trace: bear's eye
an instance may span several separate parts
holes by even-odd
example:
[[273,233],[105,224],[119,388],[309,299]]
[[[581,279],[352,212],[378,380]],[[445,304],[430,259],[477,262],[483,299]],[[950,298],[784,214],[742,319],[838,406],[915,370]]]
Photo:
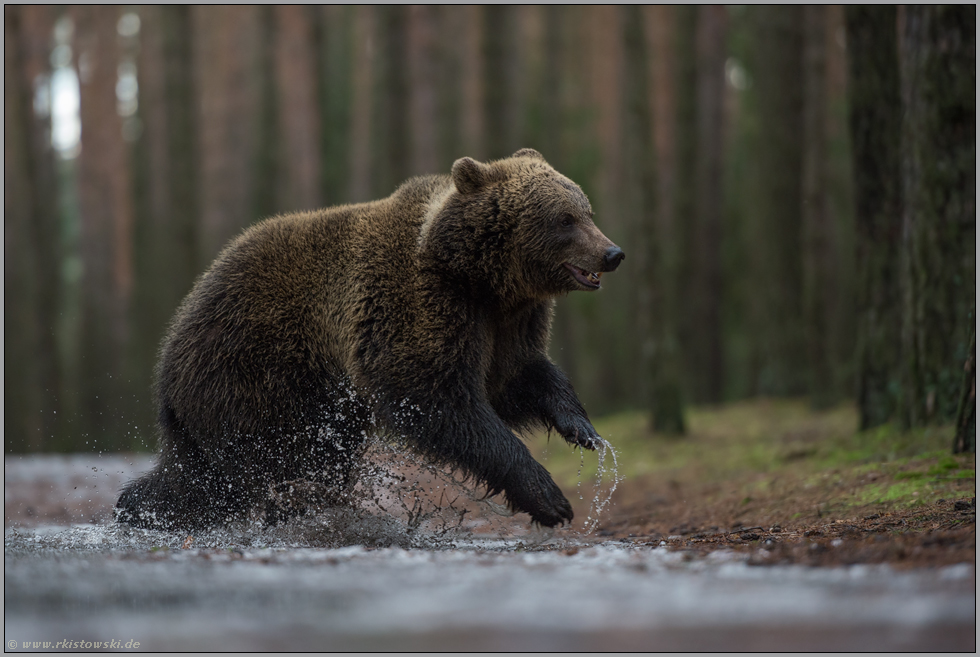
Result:
[[560,223],[561,227],[565,228],[569,228],[573,226],[575,220],[571,216],[566,214],[560,219]]

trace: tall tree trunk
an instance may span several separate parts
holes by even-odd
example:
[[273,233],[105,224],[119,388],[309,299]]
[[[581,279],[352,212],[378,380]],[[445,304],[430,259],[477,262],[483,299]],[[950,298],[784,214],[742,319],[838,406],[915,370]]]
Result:
[[687,366],[682,371],[683,386],[695,401],[702,402],[700,386],[703,361],[697,352],[702,346],[697,339],[702,333],[699,329],[696,297],[699,292],[697,263],[697,213],[696,209],[698,116],[698,68],[697,45],[698,7],[694,5],[674,6],[674,24],[672,57],[676,104],[674,109],[675,179],[674,207],[676,215],[673,249],[665,252],[664,257],[672,260],[675,275],[678,330],[681,357]]
[[972,325],[972,332],[969,352],[965,363],[961,387],[958,411],[957,411],[953,449],[954,454],[976,451],[976,322],[975,307],[969,318]]
[[4,371],[5,375],[4,416],[5,442],[11,449],[37,451],[57,445],[57,411],[61,408],[62,376],[56,339],[56,321],[60,299],[60,233],[54,195],[54,168],[53,153],[49,139],[50,115],[36,116],[33,108],[34,80],[45,81],[50,72],[48,58],[54,14],[49,6],[8,6],[4,8],[5,48],[5,168],[5,323]]
[[900,135],[901,109],[895,7],[887,5],[860,5],[846,7],[849,78],[850,127],[854,162],[858,275],[857,398],[860,428],[864,430],[887,422],[896,411],[900,384],[901,302],[899,268],[901,236]]
[[[255,73],[261,53],[260,14],[258,7],[201,6],[192,8],[193,43],[196,65],[197,114],[196,119],[199,128],[200,182],[199,189],[201,218],[198,243],[198,271],[203,271],[226,243],[242,229],[257,218],[264,208],[255,198],[261,195],[268,196],[269,180],[256,181],[256,153],[261,137],[259,115],[260,77]],[[266,203],[271,212],[272,204]]]
[[[687,291],[681,272],[690,262],[682,246],[688,244],[691,214],[682,215],[681,211],[691,212],[693,164],[694,117],[689,113],[694,107],[694,15],[688,7],[652,6],[644,9],[650,80],[649,100],[652,116],[657,188],[656,192],[655,235],[661,246],[655,250],[657,262],[645,266],[653,269],[647,274],[659,277],[659,301],[657,307],[649,307],[650,299],[641,311],[648,318],[638,323],[650,326],[656,313],[662,313],[673,323],[680,353],[675,356],[679,360],[685,358],[683,330],[687,305],[682,301]],[[656,354],[657,344],[651,331],[637,339],[642,355],[640,360],[650,375],[653,369],[648,360]],[[647,381],[642,387],[647,405],[653,397],[653,382]],[[678,373],[678,383],[684,385],[684,377]]]
[[[144,129],[135,151],[136,169],[139,177],[135,201],[137,221],[134,236],[136,286],[134,290],[132,319],[133,333],[130,367],[141,394],[150,391],[158,346],[170,318],[199,273],[197,227],[201,217],[198,181],[201,172],[197,148],[198,140],[191,9],[185,6],[151,6],[141,7],[141,32],[138,68],[140,98],[139,113]],[[139,424],[149,424],[153,419],[147,404],[147,413]]]
[[247,154],[252,182],[248,198],[250,205],[246,207],[247,218],[243,217],[244,225],[277,213],[284,191],[284,177],[286,150],[280,147],[281,107],[278,96],[276,69],[276,37],[275,8],[265,5],[255,7],[257,22],[253,53],[254,59],[247,71],[251,82],[254,86],[255,114],[251,122],[254,137],[253,150]]
[[518,7],[502,5],[488,5],[483,7],[483,41],[484,116],[486,157],[493,159],[506,157],[521,147],[524,133],[523,106],[521,95],[521,62],[522,46],[519,35]]
[[485,69],[483,36],[485,32],[483,27],[484,13],[480,7],[470,5],[458,6],[455,11],[461,12],[461,39],[453,40],[459,47],[460,72],[459,76],[461,125],[460,123],[461,145],[460,153],[452,155],[454,159],[463,155],[467,155],[483,161],[486,157],[486,148],[484,138],[486,131],[485,110],[486,106],[485,91],[485,80],[482,74]]
[[692,394],[695,399],[710,403],[720,403],[724,376],[723,365],[721,319],[722,289],[721,265],[722,213],[723,103],[725,86],[724,67],[726,56],[725,42],[727,19],[724,7],[717,5],[699,6],[695,40],[696,60],[696,124],[693,202],[695,226],[693,257],[694,271],[694,290],[689,299],[694,306],[693,339],[695,348],[685,353],[685,366],[692,374]]
[[831,322],[828,340],[831,352],[834,400],[853,397],[857,370],[855,363],[858,307],[856,302],[857,274],[854,180],[847,97],[847,47],[844,6],[831,5],[825,8],[825,129],[826,145],[825,192],[830,240],[833,290],[829,291]]
[[320,107],[321,163],[321,179],[320,186],[324,205],[336,205],[348,201],[351,116],[353,74],[352,76],[354,42],[353,27],[354,7],[329,5],[321,8],[318,19],[313,23],[317,28],[316,41],[318,46],[317,67],[317,89]]
[[435,13],[437,9],[431,6],[413,5],[408,8],[407,60],[409,71],[409,116],[411,164],[409,174],[414,175],[436,173],[438,169],[437,153],[439,149],[438,128],[439,123],[436,82],[436,38]]
[[275,22],[274,65],[273,69],[277,102],[277,136],[271,148],[278,148],[278,186],[277,201],[273,213],[314,209],[322,204],[321,182],[320,119],[321,110],[317,93],[317,74],[313,26],[315,16],[309,7],[294,5],[279,5],[274,8]]
[[353,82],[351,120],[350,153],[350,190],[348,196],[349,202],[362,202],[370,199],[373,179],[371,167],[372,135],[371,109],[374,104],[376,32],[376,7],[364,5],[355,8],[354,27]]
[[903,418],[913,426],[936,421],[950,421],[955,418],[962,372],[970,341],[968,314],[975,302],[976,182],[975,92],[976,64],[975,6],[925,6],[906,6],[901,46],[902,94],[902,178],[904,190],[903,238],[903,270],[904,296],[903,338],[905,383],[903,393]]
[[656,219],[656,182],[654,144],[648,89],[649,80],[647,54],[641,10],[636,5],[622,8],[623,38],[625,52],[624,89],[623,150],[628,173],[624,196],[629,199],[631,208],[637,218],[635,258],[638,262],[633,269],[643,288],[637,303],[646,315],[643,319],[652,338],[652,349],[645,353],[645,366],[652,370],[650,398],[654,431],[672,434],[684,434],[685,427],[678,374],[678,351],[673,318],[669,312],[666,290],[670,284],[660,273],[661,254],[669,247],[659,239]]
[[803,180],[802,216],[804,257],[803,264],[803,308],[809,371],[808,389],[812,405],[818,408],[828,408],[834,400],[833,346],[834,301],[836,289],[833,243],[833,230],[827,202],[827,145],[826,22],[827,7],[810,5],[804,8],[804,45]]
[[80,72],[81,152],[78,159],[78,176],[83,272],[81,382],[83,410],[91,449],[100,444],[118,444],[122,439],[128,408],[124,382],[128,307],[132,285],[132,256],[131,252],[132,210],[131,185],[128,149],[122,135],[122,123],[117,110],[116,88],[119,57],[116,26],[119,15],[118,7],[83,6],[75,9],[77,19],[76,38]]
[[807,364],[803,327],[802,296],[802,159],[803,67],[802,8],[795,6],[753,7],[756,28],[755,63],[758,116],[761,132],[756,168],[758,185],[756,214],[758,230],[755,243],[762,276],[754,281],[752,293],[763,296],[763,313],[754,318],[756,335],[761,342],[761,368],[757,390],[763,394],[796,395],[806,392]]
[[409,117],[408,112],[410,93],[408,72],[405,65],[407,50],[406,20],[408,10],[407,6],[378,6],[377,11],[379,56],[376,62],[378,69],[378,93],[374,110],[375,123],[372,131],[378,138],[374,155],[373,171],[375,176],[373,197],[388,196],[409,175],[410,167]]
[[[671,243],[677,243],[679,217],[677,216],[675,199],[677,191],[676,137],[679,117],[677,94],[678,76],[673,65],[676,59],[674,38],[677,11],[675,7],[659,5],[645,8],[645,34],[650,47],[651,99],[656,157],[658,209],[657,213],[662,225],[662,238]],[[664,255],[672,260],[668,270],[675,272],[677,265],[676,249]],[[670,279],[676,281],[677,275],[673,272]]]

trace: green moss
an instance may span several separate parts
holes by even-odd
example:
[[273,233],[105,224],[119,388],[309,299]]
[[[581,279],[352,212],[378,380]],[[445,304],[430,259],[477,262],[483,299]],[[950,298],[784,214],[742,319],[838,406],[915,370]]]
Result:
[[928,474],[933,475],[942,475],[954,470],[959,470],[961,466],[959,462],[951,455],[944,455],[937,464],[936,464],[929,469]]
[[[913,505],[943,496],[941,486],[964,486],[953,481],[975,478],[973,455],[950,456],[951,427],[931,427],[904,432],[893,424],[857,433],[857,414],[852,404],[817,412],[804,400],[768,400],[762,399],[716,407],[697,407],[689,410],[689,433],[682,437],[660,435],[651,431],[649,415],[639,412],[624,412],[595,419],[596,430],[614,447],[618,477],[629,479],[646,476],[666,480],[713,482],[738,481],[738,499],[747,504],[752,497],[764,499],[777,479],[807,488],[840,489],[839,502],[846,507],[873,504]],[[599,461],[596,454],[571,448],[554,432],[548,440],[543,436],[531,437],[527,444],[566,491],[597,481]],[[613,458],[608,454],[603,462],[605,483],[612,479]]]
[[926,475],[921,472],[916,472],[900,472],[895,474],[894,477],[897,479],[919,479]]
[[908,431],[901,431],[896,425],[888,424],[867,431],[846,433],[835,437],[827,444],[820,458],[828,466],[859,463],[870,463],[891,462],[912,457],[922,457],[948,455],[952,437],[952,427],[932,427],[918,428]]
[[850,499],[845,501],[845,506],[858,506],[880,504],[888,504],[892,506],[901,507],[915,506],[929,502],[933,502],[941,496],[941,492],[935,489],[933,482],[925,478],[905,479],[894,483],[876,484],[871,484],[862,488]]

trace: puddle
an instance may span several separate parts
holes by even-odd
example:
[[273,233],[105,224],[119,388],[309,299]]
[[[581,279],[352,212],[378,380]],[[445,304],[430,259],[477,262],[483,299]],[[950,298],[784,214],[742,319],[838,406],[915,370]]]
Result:
[[[746,555],[721,551],[702,558],[660,547],[607,542],[567,530],[531,531],[519,518],[467,517],[451,531],[376,510],[350,515],[338,510],[295,519],[273,529],[246,523],[194,535],[135,529],[102,521],[9,526],[4,533],[5,587],[5,638],[9,650],[24,651],[65,640],[139,642],[139,650],[975,650],[975,568],[970,565],[900,572],[886,566],[856,566],[828,569],[793,566],[762,567],[746,564]],[[8,458],[5,468],[5,504],[30,497],[24,490],[34,486],[63,501],[75,493],[78,476],[93,486],[81,493],[87,500],[114,499],[103,475],[123,466],[89,456],[45,465],[42,456],[21,462]]]

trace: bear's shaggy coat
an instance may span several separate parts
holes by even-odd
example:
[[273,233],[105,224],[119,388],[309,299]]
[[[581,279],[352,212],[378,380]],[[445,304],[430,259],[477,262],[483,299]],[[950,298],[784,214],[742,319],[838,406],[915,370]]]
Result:
[[593,224],[591,206],[579,187],[553,169],[538,152],[525,148],[510,158],[486,164],[462,157],[449,175],[412,178],[384,200],[271,218],[250,228],[227,246],[181,304],[164,339],[156,372],[161,450],[157,468],[127,485],[118,501],[118,520],[142,527],[199,529],[243,517],[285,482],[304,479],[328,484],[340,492],[352,486],[350,472],[368,433],[379,429],[399,437],[421,453],[472,476],[492,493],[504,492],[510,507],[549,527],[572,519],[572,509],[561,491],[515,433],[536,424],[553,429],[574,445],[594,450],[600,440],[567,378],[546,356],[554,297],[572,290],[599,288],[599,272],[614,270],[624,256]]

